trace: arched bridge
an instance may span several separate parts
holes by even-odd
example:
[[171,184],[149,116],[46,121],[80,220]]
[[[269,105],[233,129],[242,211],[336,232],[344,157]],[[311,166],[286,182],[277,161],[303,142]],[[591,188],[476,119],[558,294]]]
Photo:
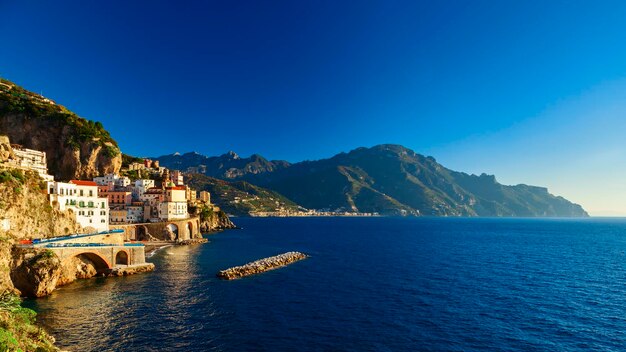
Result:
[[81,245],[65,244],[67,245],[59,245],[52,247],[43,247],[54,252],[59,258],[63,262],[74,257],[89,259],[93,263],[98,273],[102,273],[107,272],[116,267],[123,266],[129,266],[141,264],[145,264],[145,255],[144,246],[140,244],[110,245],[87,244]]
[[145,263],[145,248],[143,244],[137,243],[124,243],[123,238],[123,231],[113,231],[95,234],[73,235],[39,240],[35,240],[27,246],[38,248],[44,248],[53,251],[59,258],[63,262],[75,257],[88,259],[93,263],[98,273],[106,273],[116,267],[140,265]]

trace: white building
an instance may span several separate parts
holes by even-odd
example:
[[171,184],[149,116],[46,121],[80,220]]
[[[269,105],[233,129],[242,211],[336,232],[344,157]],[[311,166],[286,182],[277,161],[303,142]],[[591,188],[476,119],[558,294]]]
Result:
[[129,186],[131,182],[129,178],[124,176],[119,176],[121,175],[111,173],[104,176],[94,178],[93,181],[97,183],[97,185],[104,186],[108,186],[111,191],[116,187],[125,187]]
[[165,221],[179,219],[185,219],[188,217],[187,202],[161,202],[159,205],[159,217],[161,221]]
[[186,197],[186,187],[182,186],[176,186],[174,187],[168,187],[165,189],[164,200],[158,205],[159,217],[162,221],[166,221],[176,219],[184,219],[189,217],[188,213]]
[[12,148],[16,158],[15,162],[20,168],[34,171],[38,173],[44,180],[49,181],[53,181],[53,176],[49,175],[48,174],[46,152],[40,151],[24,148],[19,145],[13,144]]
[[84,228],[90,227],[98,231],[105,231],[109,229],[109,212],[108,199],[104,198],[98,197],[98,187],[95,182],[89,181],[72,180],[68,183],[49,181],[48,188],[49,199],[52,205],[61,211],[69,209],[75,214],[77,222]]
[[127,206],[126,211],[127,209],[126,222],[129,223],[139,223],[144,221],[144,205],[135,204],[133,205]]
[[140,200],[144,194],[147,190],[154,187],[155,185],[155,181],[150,179],[138,179],[138,181],[137,179],[132,187],[131,186],[132,197],[134,201]]

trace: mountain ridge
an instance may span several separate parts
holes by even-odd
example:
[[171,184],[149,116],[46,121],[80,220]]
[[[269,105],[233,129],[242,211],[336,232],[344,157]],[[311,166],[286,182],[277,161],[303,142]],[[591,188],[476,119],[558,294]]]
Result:
[[[503,185],[497,182],[495,176],[486,174],[476,175],[451,170],[438,163],[435,158],[419,154],[412,150],[397,144],[381,144],[369,148],[361,147],[323,159],[293,163],[268,160],[257,154],[244,158],[229,158],[225,154],[218,157],[196,156],[196,160],[189,160],[189,153],[156,157],[166,167],[187,166],[183,171],[191,171],[230,181],[242,180],[278,192],[301,206],[312,209],[376,212],[387,215],[474,216],[512,216],[539,217],[562,216],[584,217],[589,216],[580,205],[572,203],[562,197],[550,194],[547,188],[522,184],[514,185]],[[193,164],[197,160],[211,160],[213,163]],[[176,164],[171,159],[178,159]]]

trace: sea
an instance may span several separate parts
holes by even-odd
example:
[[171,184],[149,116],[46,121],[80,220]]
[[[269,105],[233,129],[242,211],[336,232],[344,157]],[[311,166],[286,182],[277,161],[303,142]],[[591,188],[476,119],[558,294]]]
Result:
[[[82,280],[60,288],[48,297],[26,301],[26,305],[38,312],[38,321],[55,336],[60,347],[73,351],[556,351],[626,351],[626,219],[542,219],[341,217],[337,218],[233,218],[241,228],[207,236],[209,244],[163,248],[148,260],[156,264],[155,272],[126,277]],[[216,278],[217,271],[288,251],[301,251],[312,257],[286,267],[242,279],[227,281]]]

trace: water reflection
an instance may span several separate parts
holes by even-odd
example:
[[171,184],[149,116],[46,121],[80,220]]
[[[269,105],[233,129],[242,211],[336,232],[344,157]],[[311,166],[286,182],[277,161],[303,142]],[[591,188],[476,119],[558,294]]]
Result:
[[157,265],[158,271],[151,273],[117,278],[81,280],[67,286],[60,288],[48,297],[29,301],[25,303],[38,311],[40,320],[49,332],[64,337],[59,340],[59,345],[76,351],[101,350],[127,350],[135,348],[150,349],[146,344],[146,336],[156,336],[160,339],[168,340],[168,345],[177,348],[191,347],[190,342],[185,339],[185,335],[204,329],[204,322],[193,319],[194,309],[206,309],[209,317],[216,314],[212,309],[213,305],[206,302],[209,298],[208,291],[199,290],[193,291],[193,286],[203,285],[209,277],[203,277],[197,263],[199,246],[192,247],[171,247],[164,249],[151,260]]

